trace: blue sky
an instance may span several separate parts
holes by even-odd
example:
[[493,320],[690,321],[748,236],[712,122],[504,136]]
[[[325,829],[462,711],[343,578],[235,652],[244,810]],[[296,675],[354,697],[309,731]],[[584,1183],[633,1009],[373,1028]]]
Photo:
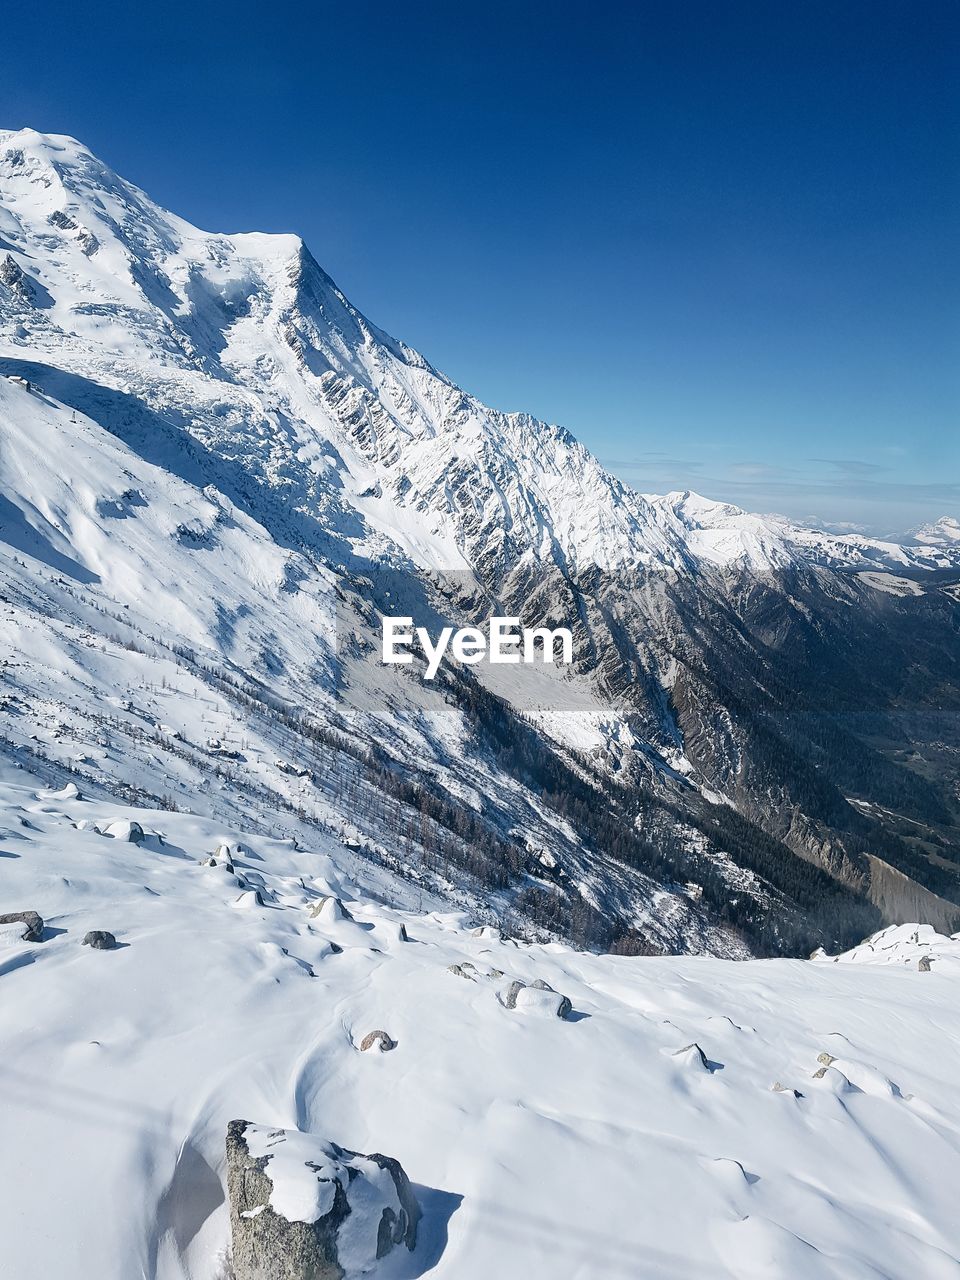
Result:
[[960,514],[960,237],[960,10],[948,3],[699,3],[614,5],[313,3],[65,4],[40,2],[9,11],[0,48],[0,125],[72,133],[161,202],[209,230],[296,230],[360,309],[492,405],[526,410],[569,427],[622,477],[648,491],[687,487],[756,508],[891,531],[942,513]]

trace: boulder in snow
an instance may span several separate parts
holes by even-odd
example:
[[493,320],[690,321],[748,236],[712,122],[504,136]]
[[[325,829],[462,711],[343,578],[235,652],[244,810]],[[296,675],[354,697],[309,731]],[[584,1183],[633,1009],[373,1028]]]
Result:
[[36,911],[28,910],[21,912],[8,913],[0,915],[0,925],[23,924],[23,930],[20,940],[31,942],[40,942],[43,936],[44,922],[41,916]]
[[400,1162],[381,1154],[363,1155],[298,1130],[273,1129],[236,1119],[228,1125],[226,1143],[228,1188],[232,1239],[232,1263],[236,1280],[340,1280],[374,1272],[379,1261],[398,1247],[414,1248],[421,1211]]
[[528,985],[516,979],[498,994],[498,998],[505,1008],[543,1016],[565,1018],[572,1012],[572,1006],[569,998],[556,992],[544,980],[538,979]]
[[118,945],[115,937],[112,932],[101,930],[95,930],[87,932],[83,939],[82,945],[87,945],[94,949],[100,949],[105,950],[116,949]]
[[308,913],[311,918],[319,919],[328,923],[345,920],[353,920],[352,915],[344,906],[340,899],[332,896],[325,896],[312,904]]
[[232,904],[234,908],[243,910],[253,908],[264,905],[263,899],[259,890],[255,889],[246,889]]
[[359,1047],[361,1052],[367,1052],[372,1050],[376,1052],[386,1052],[395,1048],[397,1044],[385,1031],[379,1029],[369,1032],[361,1041]]
[[82,800],[83,796],[76,784],[70,782],[60,789],[46,789],[37,792],[37,798],[41,800],[61,800],[65,801],[76,800]]
[[678,1059],[685,1068],[697,1071],[711,1071],[711,1066],[701,1047],[697,1043],[693,1042],[674,1052],[672,1056]]
[[138,822],[126,819],[120,819],[109,823],[104,829],[102,834],[124,842],[139,843],[144,840],[144,832],[142,827]]

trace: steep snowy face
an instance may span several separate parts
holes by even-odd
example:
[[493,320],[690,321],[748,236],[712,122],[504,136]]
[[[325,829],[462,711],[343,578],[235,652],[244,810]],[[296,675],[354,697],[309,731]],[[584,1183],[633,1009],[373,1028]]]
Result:
[[492,575],[530,555],[566,565],[688,565],[687,551],[676,527],[654,505],[616,481],[568,433],[525,415],[499,413],[462,392],[414,351],[380,332],[354,310],[296,236],[208,235],[161,209],[71,139],[25,131],[0,134],[0,252],[0,354],[33,353],[114,388],[134,390],[162,411],[190,406],[182,425],[206,445],[238,462],[300,509],[339,526],[360,520],[359,537],[376,531],[423,564],[456,568],[471,564]]

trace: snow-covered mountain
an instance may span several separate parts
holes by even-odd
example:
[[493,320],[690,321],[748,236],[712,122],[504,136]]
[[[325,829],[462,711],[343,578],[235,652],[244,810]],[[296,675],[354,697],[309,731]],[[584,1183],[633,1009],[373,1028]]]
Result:
[[652,499],[652,503],[670,508],[685,532],[688,545],[696,558],[720,565],[742,564],[760,572],[781,570],[801,562],[843,570],[895,569],[922,570],[958,568],[960,563],[956,548],[960,545],[960,525],[949,516],[915,531],[911,537],[899,541],[876,539],[855,532],[840,534],[793,523],[781,516],[752,514],[730,504],[711,501],[689,491]]
[[[643,496],[614,479],[563,429],[486,407],[355,310],[295,236],[205,234],[159,207],[71,139],[25,131],[0,134],[0,535],[8,658],[0,723],[8,751],[53,771],[69,768],[87,786],[307,841],[313,829],[345,833],[366,858],[400,871],[424,893],[590,945],[737,953],[852,941],[885,918],[957,924],[955,732],[940,713],[958,705],[957,604],[950,575],[926,573],[960,563],[960,548],[918,537],[909,545],[821,533],[686,494]],[[573,670],[454,669],[435,685],[374,660],[377,618],[402,607],[420,616],[474,622],[497,609],[575,627],[578,659]]]
[[0,134],[1,241],[5,339],[13,350],[55,355],[58,368],[109,379],[108,384],[176,417],[180,426],[315,519],[358,523],[372,547],[378,533],[430,568],[511,567],[522,558],[561,558],[566,566],[688,568],[692,556],[723,564],[744,557],[760,568],[800,557],[833,564],[930,564],[929,555],[866,539],[819,534],[687,494],[645,498],[614,479],[569,433],[525,415],[491,410],[455,386],[414,350],[386,336],[353,308],[295,235],[209,235],[164,211],[71,139],[26,131]]
[[[295,236],[208,235],[163,211],[70,138],[0,132],[0,1091],[4,1100],[0,1273],[21,1280],[250,1280],[257,1266],[245,1244],[229,1261],[230,1228],[307,1231],[340,1208],[336,1247],[348,1280],[738,1276],[758,1280],[909,1280],[960,1276],[953,1187],[960,1169],[953,1061],[960,954],[960,542],[948,517],[902,543],[816,531],[688,494],[640,495],[618,482],[561,428],[487,408],[355,311]],[[378,618],[396,611],[434,622],[477,621],[498,610],[574,628],[573,668],[446,667],[438,680],[377,661]],[[242,1116],[270,1195],[238,1203],[225,1130]],[[400,1205],[381,1154],[400,1160],[419,1208],[415,1247],[385,1250]]]

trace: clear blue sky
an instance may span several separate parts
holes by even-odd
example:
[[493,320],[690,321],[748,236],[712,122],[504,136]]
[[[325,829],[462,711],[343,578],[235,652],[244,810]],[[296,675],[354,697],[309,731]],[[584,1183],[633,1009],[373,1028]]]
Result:
[[892,529],[941,513],[960,514],[960,8],[936,0],[733,4],[718,0],[651,4],[397,3],[48,3],[7,7],[0,44],[0,125],[71,133],[167,206],[210,230],[297,230],[361,310],[490,403],[562,422],[623,477],[646,491],[687,486],[756,508]]

